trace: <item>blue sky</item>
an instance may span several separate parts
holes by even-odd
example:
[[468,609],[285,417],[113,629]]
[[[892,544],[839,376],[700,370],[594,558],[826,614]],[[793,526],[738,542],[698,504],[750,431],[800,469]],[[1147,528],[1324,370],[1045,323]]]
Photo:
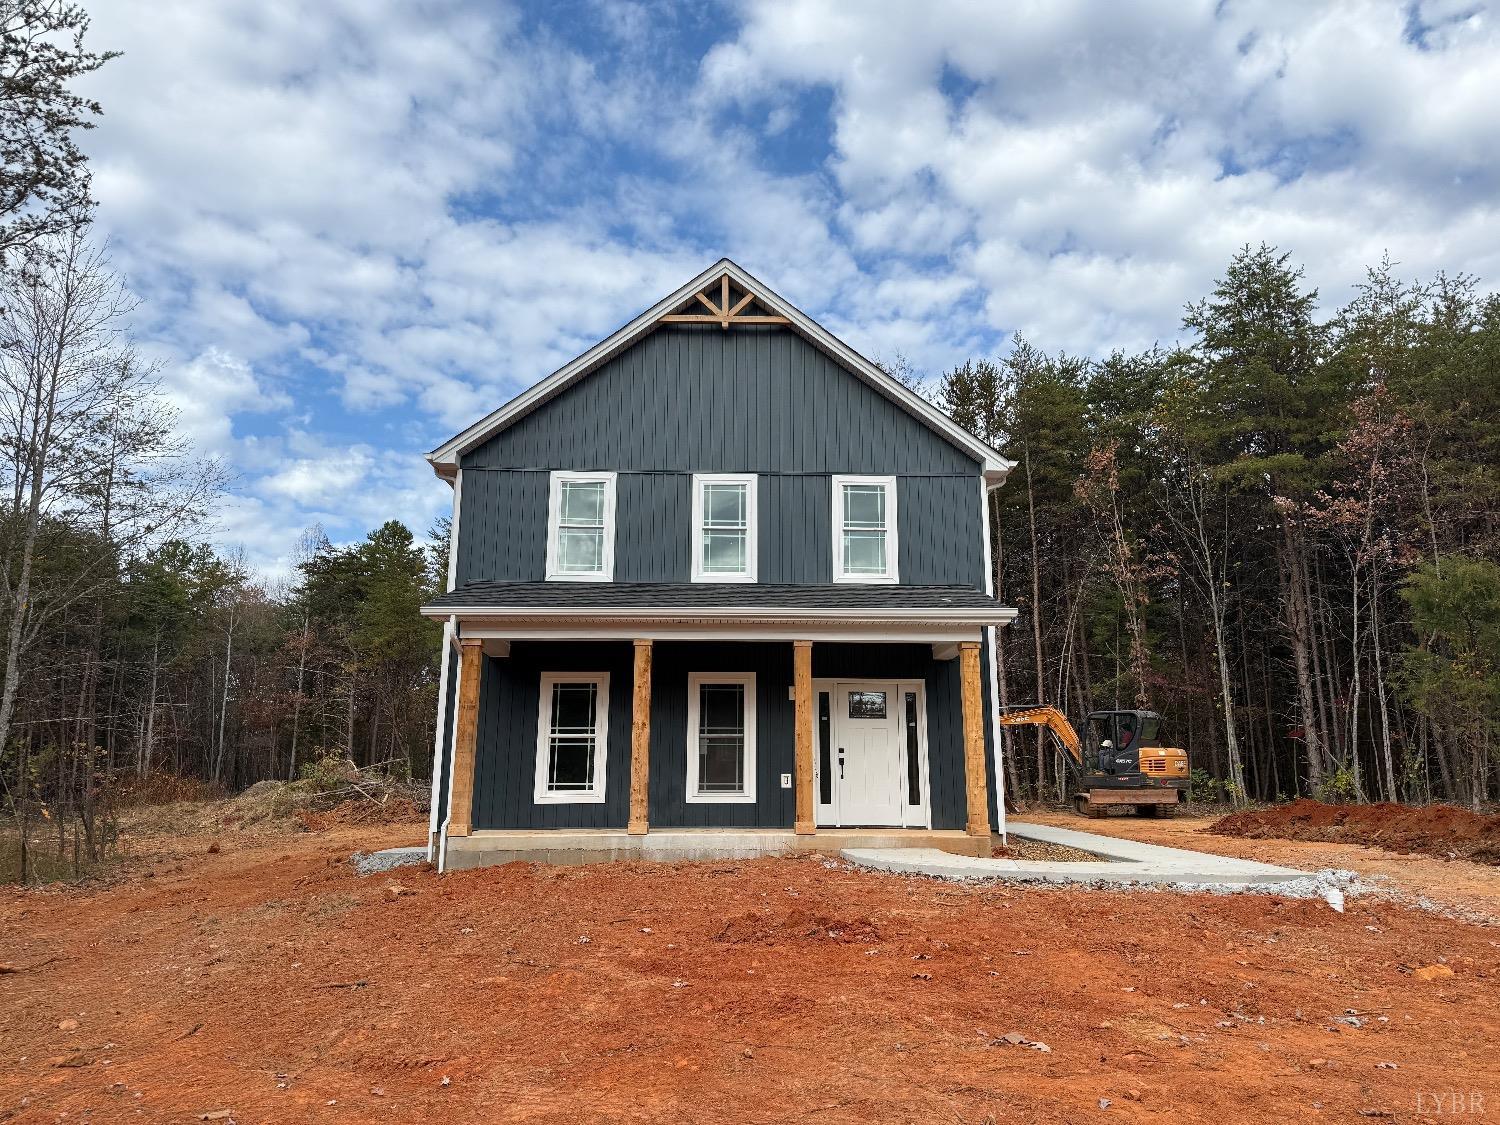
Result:
[[315,522],[341,542],[394,515],[421,531],[450,501],[420,454],[540,378],[724,254],[733,257],[867,355],[906,358],[931,376],[971,355],[999,353],[1016,331],[1045,348],[1096,354],[1174,339],[1183,303],[1202,294],[1239,244],[1266,240],[1292,251],[1331,306],[1387,251],[1407,277],[1444,270],[1500,279],[1500,25],[1485,3],[1288,3],[850,2],[425,4],[402,0],[95,0],[93,45],[126,52],[90,82],[107,115],[85,139],[112,256],[141,300],[133,325],[139,348],[156,361],[190,439],[236,474],[214,534],[268,576],[284,574],[299,531]]

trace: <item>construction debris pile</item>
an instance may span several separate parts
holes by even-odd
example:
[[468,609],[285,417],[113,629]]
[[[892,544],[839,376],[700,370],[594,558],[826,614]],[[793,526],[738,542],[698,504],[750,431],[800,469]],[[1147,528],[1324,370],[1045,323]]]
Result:
[[127,814],[134,831],[218,832],[225,829],[316,830],[342,826],[390,824],[424,819],[430,806],[429,782],[412,780],[391,772],[387,763],[364,768],[347,759],[329,757],[310,765],[297,781],[261,781],[225,801],[188,801],[133,808]]

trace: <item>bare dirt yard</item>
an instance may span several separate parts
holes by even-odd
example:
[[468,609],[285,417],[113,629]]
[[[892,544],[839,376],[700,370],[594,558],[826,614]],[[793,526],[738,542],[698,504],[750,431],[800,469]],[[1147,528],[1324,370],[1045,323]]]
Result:
[[[352,850],[419,841],[421,824],[221,833],[149,838],[112,883],[0,894],[0,1118],[8,1121],[469,1122],[862,1122],[1424,1120],[1463,1102],[1500,1112],[1500,928],[1374,899],[1353,899],[1343,915],[1317,900],[955,885],[858,871],[821,859],[562,867],[519,864],[440,877],[423,867],[360,879],[347,861]],[[1105,821],[1094,828],[1307,866],[1327,866],[1332,845],[1210,837],[1190,822]],[[1493,868],[1384,854],[1384,861],[1470,870],[1492,881],[1472,898],[1500,911]]]

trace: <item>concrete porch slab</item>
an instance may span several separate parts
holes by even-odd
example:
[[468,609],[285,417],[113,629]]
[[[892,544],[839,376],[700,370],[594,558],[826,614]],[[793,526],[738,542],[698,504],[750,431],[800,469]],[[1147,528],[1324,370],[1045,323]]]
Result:
[[847,848],[841,854],[852,863],[879,870],[954,879],[998,879],[1020,882],[1066,883],[1202,887],[1226,890],[1275,887],[1310,878],[1308,873],[1294,869],[1115,838],[1085,832],[1013,821],[1008,824],[1008,834],[1076,848],[1100,856],[1097,862],[1046,862],[950,855],[927,849]]
[[962,831],[914,829],[821,829],[812,835],[798,835],[788,829],[705,829],[654,829],[641,837],[616,830],[476,831],[465,837],[450,837],[447,842],[446,870],[460,870],[519,861],[576,864],[631,860],[662,862],[749,859],[765,856],[816,853],[835,855],[846,849],[902,850],[919,847],[938,854],[989,855],[992,840],[968,836]]

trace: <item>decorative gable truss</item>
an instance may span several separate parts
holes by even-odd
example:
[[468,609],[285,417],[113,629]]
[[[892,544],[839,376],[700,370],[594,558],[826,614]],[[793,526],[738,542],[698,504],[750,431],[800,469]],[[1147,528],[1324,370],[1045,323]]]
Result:
[[774,313],[763,305],[754,293],[732,284],[727,273],[716,283],[711,283],[673,310],[659,318],[660,323],[717,324],[726,331],[733,325],[791,325],[789,318]]

